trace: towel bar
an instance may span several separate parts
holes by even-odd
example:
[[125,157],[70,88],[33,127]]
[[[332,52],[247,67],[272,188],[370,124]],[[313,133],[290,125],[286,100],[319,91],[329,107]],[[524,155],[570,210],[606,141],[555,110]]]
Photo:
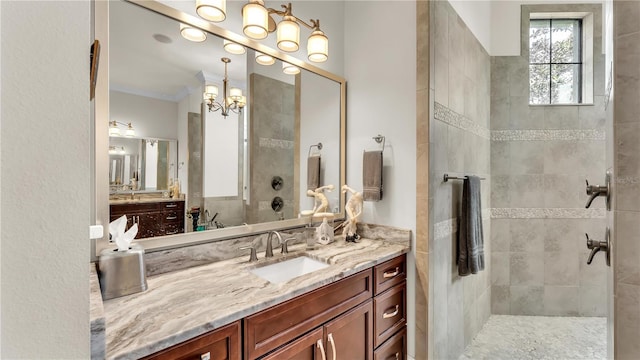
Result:
[[379,144],[381,143],[382,145],[382,151],[384,152],[386,140],[385,136],[378,134],[378,135],[371,138],[374,140],[375,140],[375,142]]
[[318,144],[316,144],[310,145],[308,153],[308,157],[312,156],[311,155],[311,150],[313,147],[317,147],[319,152],[321,149],[322,151],[323,145],[320,141]]
[[[458,177],[456,176],[450,176],[450,175],[445,173],[443,179],[444,182],[448,182],[450,180],[463,180],[467,178],[467,176]],[[480,177],[480,180],[485,180],[485,178]]]

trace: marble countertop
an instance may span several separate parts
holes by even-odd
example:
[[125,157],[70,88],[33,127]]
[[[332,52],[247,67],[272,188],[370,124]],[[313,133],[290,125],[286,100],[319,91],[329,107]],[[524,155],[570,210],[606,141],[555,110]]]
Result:
[[129,199],[131,198],[123,199],[110,199],[109,202],[110,205],[123,204],[152,203],[161,202],[174,202],[185,201],[185,198],[168,198],[156,197],[148,198],[143,197],[139,198]]
[[[329,245],[321,246],[314,250],[305,250],[305,244],[291,245],[289,255],[276,254],[273,259],[263,260],[263,253],[259,253],[259,262],[248,263],[248,255],[242,257],[155,276],[148,278],[148,291],[110,300],[104,302],[104,311],[106,322],[106,357],[110,359],[123,359],[138,358],[182,342],[307,292],[341,279],[408,252],[410,247],[410,241],[408,237],[406,241],[393,241],[361,239],[359,243],[347,243],[342,238]],[[285,258],[291,258],[304,255],[329,263],[329,267],[293,279],[283,284],[273,284],[248,272],[253,268]]]
[[98,276],[97,275],[95,263],[90,264],[90,285],[90,318],[91,340],[91,347],[92,359],[101,359],[105,357],[105,320],[104,309],[101,294]]

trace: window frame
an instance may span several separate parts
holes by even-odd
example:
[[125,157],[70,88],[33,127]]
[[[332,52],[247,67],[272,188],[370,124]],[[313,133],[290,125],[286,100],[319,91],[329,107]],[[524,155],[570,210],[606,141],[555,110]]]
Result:
[[[531,62],[531,35],[528,36],[529,44],[529,57],[528,61],[529,69],[529,79],[531,79],[531,66],[548,66],[549,70],[549,76],[548,80],[549,88],[549,92],[548,102],[544,103],[532,103],[529,95],[529,105],[570,105],[583,104],[584,97],[583,92],[585,91],[583,81],[585,69],[584,55],[585,49],[585,39],[584,18],[566,17],[552,17],[531,18],[529,24],[529,33],[531,29],[531,23],[538,22],[547,21],[549,25],[549,62]],[[553,62],[553,21],[572,21],[577,22],[577,34],[578,40],[573,42],[577,45],[578,62]],[[553,73],[552,69],[554,65],[578,65],[578,69],[577,80],[575,88],[577,93],[577,101],[568,103],[556,103],[552,102],[553,96],[553,83],[552,79]],[[531,91],[531,81],[529,84],[529,91]]]

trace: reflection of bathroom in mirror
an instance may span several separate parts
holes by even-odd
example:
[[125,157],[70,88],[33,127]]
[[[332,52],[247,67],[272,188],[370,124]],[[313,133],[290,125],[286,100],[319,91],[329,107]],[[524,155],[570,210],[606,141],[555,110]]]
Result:
[[[208,32],[203,42],[188,41],[181,36],[179,22],[135,4],[114,0],[110,4],[110,25],[109,52],[109,120],[133,124],[137,139],[110,136],[110,146],[115,147],[109,159],[110,193],[135,190],[141,192],[158,191],[159,202],[175,177],[180,188],[177,199],[183,200],[184,232],[234,227],[249,224],[262,224],[297,218],[300,211],[313,208],[313,198],[307,196],[307,157],[320,155],[319,185],[334,184],[338,189],[342,178],[341,169],[344,156],[341,152],[343,135],[342,106],[343,84],[305,69],[292,69],[289,63],[276,59],[272,65],[260,65],[255,60],[256,52],[248,47],[243,54],[230,54],[223,49],[223,39]],[[224,109],[224,78],[229,88],[235,88],[243,94],[243,109]],[[206,93],[207,85],[216,85],[222,109],[210,112]],[[332,211],[341,212],[340,192],[327,193]],[[156,153],[150,154],[144,139],[176,139],[164,144],[154,143]],[[278,189],[271,185],[274,178],[280,178]],[[324,143],[322,150],[309,146]],[[150,162],[156,163],[155,171],[148,166]],[[123,155],[118,147],[127,149]],[[229,104],[234,102],[228,94]]]
[[116,137],[112,136],[109,140],[109,176],[110,194],[118,194],[136,192],[149,192],[169,190],[171,180],[177,178],[177,140],[147,139],[124,137]]

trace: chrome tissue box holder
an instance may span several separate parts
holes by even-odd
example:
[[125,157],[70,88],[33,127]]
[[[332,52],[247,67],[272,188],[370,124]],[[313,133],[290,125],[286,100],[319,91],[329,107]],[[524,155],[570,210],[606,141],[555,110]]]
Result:
[[144,291],[148,288],[146,278],[146,272],[144,260],[144,248],[137,244],[131,244],[128,251],[119,251],[116,249],[105,249],[101,251],[98,266],[99,281],[103,300],[106,300],[139,292]]

